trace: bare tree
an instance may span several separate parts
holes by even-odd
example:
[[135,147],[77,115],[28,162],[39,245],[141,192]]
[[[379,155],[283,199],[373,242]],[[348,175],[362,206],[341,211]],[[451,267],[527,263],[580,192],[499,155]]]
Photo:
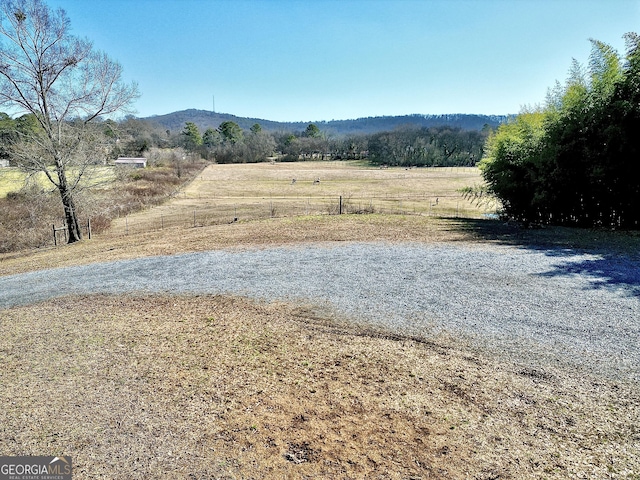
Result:
[[136,84],[126,84],[121,80],[122,67],[102,52],[94,50],[91,42],[71,35],[69,19],[63,9],[52,10],[41,0],[0,0],[0,105],[7,106],[15,113],[33,115],[36,120],[35,128],[20,132],[22,137],[14,151],[15,160],[26,172],[42,171],[60,194],[69,235],[69,243],[80,240],[81,236],[73,194],[81,185],[91,164],[96,162],[99,133],[94,124],[100,117],[120,111],[126,112],[139,93]]

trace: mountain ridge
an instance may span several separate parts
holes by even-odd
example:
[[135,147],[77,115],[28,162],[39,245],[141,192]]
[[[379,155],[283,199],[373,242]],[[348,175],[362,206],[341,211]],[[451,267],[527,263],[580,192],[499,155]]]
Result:
[[193,122],[203,132],[208,128],[216,129],[223,121],[232,121],[238,124],[242,129],[247,130],[257,123],[266,131],[277,132],[302,132],[311,123],[315,124],[324,133],[332,135],[361,135],[389,131],[403,126],[426,127],[435,127],[446,126],[458,128],[465,130],[481,130],[487,125],[494,128],[508,119],[511,115],[453,114],[416,114],[396,116],[363,117],[355,119],[306,122],[282,122],[265,119],[246,117],[239,117],[232,114],[195,109],[187,109],[166,114],[140,118],[142,120],[159,125],[168,130],[175,131],[181,130],[187,122]]

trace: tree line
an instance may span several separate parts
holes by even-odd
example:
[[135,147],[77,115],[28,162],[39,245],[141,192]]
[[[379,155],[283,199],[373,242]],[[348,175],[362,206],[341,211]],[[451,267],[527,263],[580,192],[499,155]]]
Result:
[[190,152],[197,153],[203,158],[220,163],[251,163],[276,158],[281,161],[299,161],[318,159],[342,160],[367,159],[374,165],[407,166],[474,166],[482,159],[484,144],[492,128],[487,125],[482,131],[468,130],[449,126],[431,127],[402,126],[391,131],[362,135],[331,136],[311,122],[304,131],[286,132],[271,132],[263,130],[260,124],[256,123],[246,132],[234,121],[224,121],[216,128],[209,127],[203,133],[194,122],[187,122],[179,135],[173,135],[167,130],[165,139],[140,131],[142,140],[131,139],[123,145],[124,153],[143,153],[138,147],[162,146],[181,147]]
[[371,135],[368,139],[368,157],[372,164],[386,164],[396,166],[475,166],[482,156],[484,143],[490,130],[488,126],[482,131],[466,130],[444,126],[439,127],[403,128],[390,132],[384,132]]
[[[95,163],[101,163],[121,157],[142,157],[152,148],[181,148],[206,160],[221,163],[256,163],[276,158],[280,161],[329,160],[367,160],[374,165],[405,166],[474,166],[481,160],[485,141],[492,130],[487,124],[482,131],[468,130],[450,126],[430,127],[403,126],[390,131],[371,134],[332,137],[311,122],[303,131],[285,132],[272,132],[263,130],[260,124],[256,123],[248,130],[244,130],[234,121],[224,121],[217,128],[209,127],[202,132],[194,122],[186,122],[182,130],[178,132],[163,130],[150,123],[129,115],[120,121],[97,119],[93,122],[94,133],[103,153],[95,157]],[[0,112],[0,158],[11,158],[12,148],[28,135],[35,135],[39,127],[36,116],[30,113],[13,119],[8,114]]]
[[597,40],[591,40],[592,49],[586,66],[574,60],[565,84],[558,83],[549,90],[545,105],[525,110],[511,121],[502,125],[487,139],[484,158],[480,165],[490,192],[500,199],[507,217],[527,223],[548,224],[589,227],[639,229],[640,225],[640,38],[635,32],[624,35],[626,51],[623,56],[609,45]]

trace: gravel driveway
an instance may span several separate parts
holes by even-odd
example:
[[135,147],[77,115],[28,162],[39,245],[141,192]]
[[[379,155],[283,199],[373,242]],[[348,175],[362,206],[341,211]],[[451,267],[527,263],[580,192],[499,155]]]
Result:
[[0,277],[0,309],[69,294],[147,292],[238,294],[257,299],[300,300],[318,305],[357,322],[367,323],[401,333],[429,337],[445,334],[531,367],[544,368],[548,365],[566,366],[613,378],[640,381],[640,259],[563,250],[538,250],[483,244],[408,244],[394,245],[369,243],[334,246],[320,245],[237,251],[218,251],[139,259],[57,269]]

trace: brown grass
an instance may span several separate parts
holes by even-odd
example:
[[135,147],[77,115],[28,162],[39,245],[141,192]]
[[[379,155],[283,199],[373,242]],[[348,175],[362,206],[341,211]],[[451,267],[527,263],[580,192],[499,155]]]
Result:
[[11,192],[5,197],[0,199],[0,252],[16,251],[31,246],[44,245],[52,240],[52,230],[51,225],[60,221],[60,211],[58,207],[59,199],[54,194],[41,192],[33,189],[25,191]]
[[574,376],[553,368],[537,371],[497,362],[446,337],[424,343],[355,329],[306,307],[281,304],[258,304],[237,298],[201,296],[191,297],[132,297],[94,296],[65,299],[2,311],[0,415],[0,448],[5,455],[65,454],[73,457],[75,478],[256,478],[631,478],[640,466],[637,447],[640,394],[633,386]]
[[396,168],[382,169],[363,166],[356,162],[298,162],[294,163],[210,165],[171,201],[150,212],[142,212],[115,220],[112,230],[121,234],[160,229],[170,226],[206,226],[231,222],[236,218],[241,221],[278,217],[287,217],[323,214],[337,214],[341,196],[343,213],[361,213],[406,214],[439,217],[481,218],[484,214],[494,212],[497,205],[489,203],[479,205],[464,198],[461,192],[463,188],[483,184],[478,168]]
[[[71,454],[76,478],[186,478],[190,479],[281,478],[640,478],[640,390],[637,385],[584,376],[552,366],[538,371],[496,360],[490,351],[480,351],[446,336],[423,341],[363,330],[312,306],[252,302],[238,297],[170,296],[93,296],[64,298],[30,306],[0,310],[0,452],[5,455]],[[640,239],[630,235],[555,229],[526,231],[498,223],[408,215],[326,215],[261,220],[194,228],[177,227],[126,235],[112,231],[73,245],[0,255],[0,275],[119,259],[214,249],[259,248],[296,243],[366,241],[403,242],[494,241],[526,246],[600,247],[613,245],[622,252],[637,251]]]
[[[95,182],[95,187],[88,189],[80,189],[74,192],[74,198],[83,231],[86,235],[86,221],[91,218],[93,233],[102,233],[109,228],[113,219],[165,202],[182,184],[186,183],[204,168],[204,164],[200,162],[183,162],[180,178],[175,168],[170,166],[157,166],[142,170],[118,170],[113,167],[100,167],[91,179],[86,181]],[[64,222],[62,206],[59,194],[52,185],[44,182],[21,189],[21,183],[13,182],[15,190],[10,191],[6,196],[0,195],[0,252],[13,252],[29,248],[40,248],[53,244],[52,224],[62,228]],[[42,188],[49,189],[46,193]],[[62,233],[59,240],[63,241]]]

